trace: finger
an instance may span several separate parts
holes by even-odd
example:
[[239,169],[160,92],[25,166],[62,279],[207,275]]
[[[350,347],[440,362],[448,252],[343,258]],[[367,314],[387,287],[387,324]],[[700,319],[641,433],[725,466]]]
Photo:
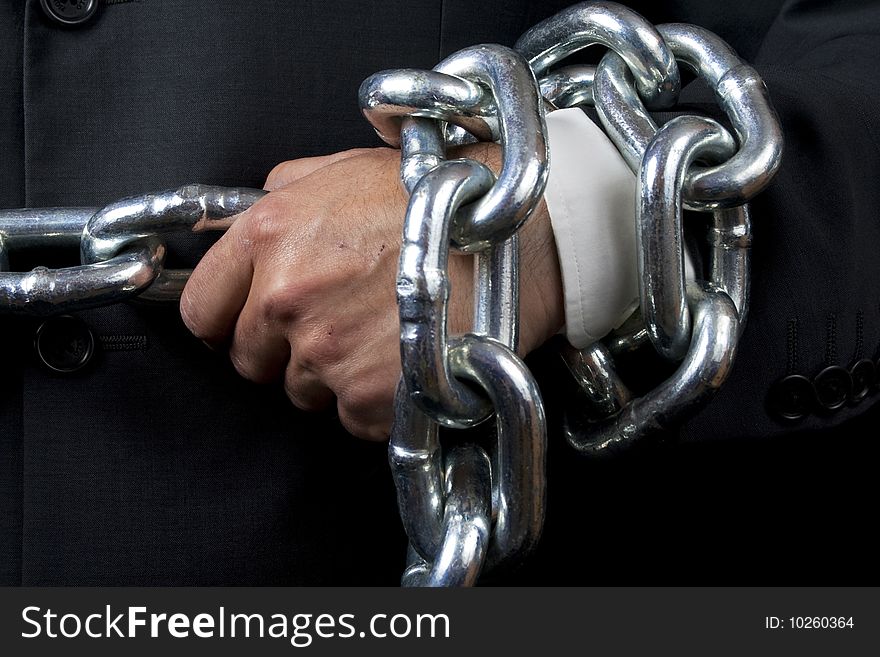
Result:
[[333,392],[313,373],[297,365],[295,358],[291,358],[286,370],[284,386],[287,396],[296,407],[302,410],[312,412],[324,410],[332,405],[335,398]]
[[338,419],[347,432],[360,439],[379,442],[389,439],[392,416],[390,412],[386,415],[363,409],[359,410],[346,404],[340,399],[337,404]]
[[268,175],[263,188],[268,191],[274,191],[329,165],[364,153],[374,149],[358,148],[326,155],[301,158],[283,162],[275,166]]
[[184,323],[193,334],[212,346],[220,346],[232,335],[237,317],[247,298],[253,274],[253,267],[250,251],[241,247],[237,225],[233,227],[207,252],[193,272],[183,291],[180,302],[180,312]]
[[245,378],[257,383],[270,383],[280,380],[290,358],[290,346],[283,331],[283,327],[268,317],[262,299],[253,292],[261,287],[256,281],[251,287],[251,291],[236,321],[229,357],[238,373]]
[[388,439],[393,417],[394,392],[401,373],[398,368],[382,367],[371,371],[358,371],[342,379],[337,379],[338,385],[334,385],[337,395],[337,407],[339,419],[348,432],[362,439],[380,441]]

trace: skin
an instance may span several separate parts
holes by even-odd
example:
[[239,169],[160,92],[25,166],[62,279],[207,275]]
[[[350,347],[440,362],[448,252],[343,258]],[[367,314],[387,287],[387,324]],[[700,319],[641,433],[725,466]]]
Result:
[[[229,231],[211,248],[194,271],[181,298],[180,311],[187,328],[214,349],[227,348],[232,364],[243,377],[260,384],[282,383],[293,404],[306,411],[323,410],[335,402],[341,423],[352,435],[371,440],[386,440],[390,433],[394,392],[400,373],[399,332],[395,284],[407,198],[399,180],[399,152],[390,148],[362,149],[280,163],[269,175],[264,188],[272,192],[238,218]],[[562,288],[557,257],[547,210],[543,202],[521,230],[521,354],[527,354],[557,332],[563,323]],[[472,257],[452,252],[450,259],[451,300],[449,310],[450,333],[463,333],[471,326],[473,284]],[[480,144],[461,148],[454,156],[479,159],[498,171],[501,151],[496,145]]]

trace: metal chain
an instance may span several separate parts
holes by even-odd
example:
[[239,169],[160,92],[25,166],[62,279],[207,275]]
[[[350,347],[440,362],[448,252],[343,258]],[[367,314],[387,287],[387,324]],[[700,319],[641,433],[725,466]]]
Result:
[[[151,301],[179,299],[190,270],[163,270],[166,248],[160,235],[185,231],[225,230],[235,218],[265,194],[261,189],[187,185],[174,190],[126,198],[101,208],[55,208],[0,210],[0,314],[45,316],[113,304],[134,297]],[[58,269],[39,267],[28,273],[9,272],[9,250],[78,247],[82,265]]]
[[[530,470],[534,496],[526,495],[524,471],[504,467],[505,453],[514,467],[532,450],[530,466],[543,468],[545,439],[539,394],[521,361],[495,341],[514,346],[483,318],[473,331],[487,337],[447,337],[448,246],[479,254],[478,306],[498,315],[500,299],[486,305],[483,295],[504,266],[491,261],[500,241],[514,234],[533,208],[546,174],[542,112],[561,107],[594,105],[606,131],[638,177],[637,238],[639,247],[640,311],[616,334],[583,350],[563,349],[563,358],[583,388],[589,407],[567,415],[564,429],[570,443],[585,454],[604,454],[629,445],[698,409],[728,377],[748,310],[751,227],[747,201],[766,187],[778,167],[782,148],[781,130],[761,79],[717,36],[688,24],[653,26],[631,10],[612,2],[583,2],[531,28],[515,45],[539,79],[536,91],[514,53],[495,45],[461,50],[430,71],[407,69],[381,72],[365,80],[360,92],[361,109],[384,141],[402,149],[401,179],[410,196],[398,282],[403,376],[397,392],[390,456],[402,520],[410,540],[409,565],[402,580],[405,585],[471,585],[488,568],[521,560],[535,542],[543,515],[544,471]],[[680,89],[679,62],[710,85],[736,133],[736,139],[715,120],[683,115],[659,128],[647,110],[673,107]],[[614,353],[637,350],[648,342],[666,358],[680,363],[674,375],[646,395],[635,399],[615,371]],[[687,285],[684,272],[683,209],[714,213],[709,235],[711,262],[706,280]],[[488,471],[482,449],[470,444],[445,451],[439,438],[439,426],[463,429],[481,423],[493,409],[499,429]],[[479,140],[495,141],[502,145],[505,166],[497,183],[483,165],[472,161],[445,161],[445,146]],[[506,353],[510,368],[485,357],[496,373],[491,378],[462,366],[465,345]],[[499,490],[518,492],[519,515],[531,513],[532,531],[528,538],[511,541],[507,522],[511,507]],[[599,44],[609,49],[598,66],[552,67],[582,48]],[[542,168],[539,175],[525,173],[524,153]],[[488,529],[486,494],[492,495]]]
[[[497,45],[481,45],[457,52],[430,71],[385,71],[368,78],[360,88],[361,110],[387,143],[402,147],[401,180],[410,193],[397,285],[401,332],[402,381],[398,389],[389,453],[403,522],[412,544],[404,585],[473,584],[481,573],[519,564],[538,542],[544,518],[546,429],[541,394],[527,367],[515,353],[518,340],[518,231],[540,201],[546,179],[548,158],[542,104],[535,77],[524,58],[513,50]],[[448,336],[446,318],[449,294],[448,255],[450,246],[475,254],[476,304],[472,332],[454,339]],[[497,140],[503,145],[503,163],[497,179],[486,166],[473,160],[446,160],[446,144],[469,141],[462,133],[447,130],[449,123],[469,132],[473,138]],[[485,421],[495,411],[495,428],[490,457],[475,443],[444,451],[439,439],[439,426],[463,430]],[[491,501],[481,497],[490,490]]]
[[[780,124],[761,78],[721,39],[703,28],[682,24],[651,25],[625,7],[608,1],[577,4],[531,29],[516,44],[541,76],[540,87],[546,98],[557,107],[594,105],[604,128],[638,178],[636,221],[640,283],[640,308],[618,332],[584,350],[563,349],[562,357],[584,391],[589,408],[567,414],[565,430],[569,442],[583,453],[598,455],[630,446],[649,434],[673,425],[702,406],[727,379],[748,313],[750,277],[751,220],[747,202],[767,186],[780,165],[783,141]],[[645,107],[668,107],[651,89],[657,79],[650,72],[673,61],[684,65],[711,88],[734,130],[735,138],[714,120],[692,116],[680,116],[659,128]],[[613,354],[638,350],[649,341],[661,356],[680,363],[676,372],[648,394],[634,399],[614,369]],[[708,235],[711,258],[704,282],[685,284],[682,209],[713,213]],[[594,43],[610,47],[597,66],[570,66],[547,71],[548,66]],[[674,100],[678,78],[677,71],[664,88],[674,92],[664,100]]]

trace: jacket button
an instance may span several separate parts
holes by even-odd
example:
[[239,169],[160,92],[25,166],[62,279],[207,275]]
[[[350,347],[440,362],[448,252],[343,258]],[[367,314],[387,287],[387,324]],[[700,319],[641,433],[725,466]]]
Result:
[[49,18],[58,23],[69,26],[79,25],[89,20],[95,13],[98,7],[98,0],[40,0],[42,8]]
[[82,370],[91,360],[95,350],[95,338],[89,327],[81,320],[72,316],[59,316],[48,319],[36,330],[34,345],[37,356],[42,365],[54,372],[67,374]]
[[814,402],[815,394],[813,383],[806,377],[801,375],[789,375],[779,381],[771,388],[768,400],[768,405],[772,413],[788,420],[798,420],[808,415]]
[[870,360],[864,359],[853,364],[850,370],[852,385],[851,400],[854,402],[859,402],[865,398],[868,394],[875,381],[876,372],[874,363]]
[[853,384],[850,374],[846,369],[840,366],[829,366],[816,375],[814,382],[817,400],[824,409],[831,411],[841,408],[846,402],[851,392]]

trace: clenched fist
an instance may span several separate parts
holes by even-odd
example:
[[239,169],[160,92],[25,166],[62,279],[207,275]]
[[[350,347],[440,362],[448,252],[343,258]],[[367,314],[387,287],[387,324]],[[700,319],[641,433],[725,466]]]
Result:
[[[303,410],[321,410],[336,401],[340,421],[350,433],[362,438],[380,440],[389,436],[395,387],[400,375],[399,330],[395,283],[407,200],[398,178],[400,155],[395,149],[363,149],[281,163],[269,175],[265,187],[270,193],[238,218],[228,232],[210,249],[193,273],[180,300],[183,320],[194,334],[215,348],[226,347],[238,373],[258,383],[282,382],[291,401]],[[557,332],[563,322],[562,292],[556,252],[546,210],[542,205],[521,231],[521,351],[526,354]],[[449,323],[451,333],[462,333],[471,326],[473,285],[472,256],[452,253],[449,264],[452,289]],[[480,159],[498,171],[500,148],[483,144],[462,148],[456,155]]]

